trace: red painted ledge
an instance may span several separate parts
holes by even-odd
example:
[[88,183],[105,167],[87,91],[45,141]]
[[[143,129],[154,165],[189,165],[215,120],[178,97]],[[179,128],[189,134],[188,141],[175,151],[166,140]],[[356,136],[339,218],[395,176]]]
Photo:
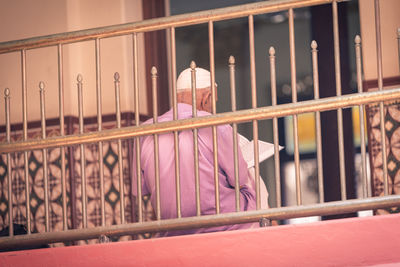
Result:
[[75,267],[82,266],[268,266],[383,266],[387,267],[400,266],[400,214],[391,215],[335,220],[299,225],[278,226],[259,229],[235,231],[134,241],[82,246],[56,248],[0,253],[0,266],[4,267],[13,266],[71,266]]

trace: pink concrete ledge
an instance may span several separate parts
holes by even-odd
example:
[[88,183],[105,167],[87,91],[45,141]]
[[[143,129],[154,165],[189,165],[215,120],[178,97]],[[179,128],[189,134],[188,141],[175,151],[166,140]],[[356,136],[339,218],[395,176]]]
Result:
[[186,236],[103,244],[0,253],[0,266],[4,267],[13,266],[71,266],[75,267],[82,266],[388,266],[400,266],[400,214],[361,218],[357,218],[329,221],[300,225],[277,226],[268,228]]

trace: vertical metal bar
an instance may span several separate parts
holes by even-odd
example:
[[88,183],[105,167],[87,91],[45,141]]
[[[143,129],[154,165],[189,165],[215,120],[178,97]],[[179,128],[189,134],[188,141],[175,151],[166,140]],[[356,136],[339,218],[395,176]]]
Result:
[[[86,186],[85,162],[85,148],[84,144],[80,144],[81,169],[81,183],[82,217],[82,221],[83,229],[87,227],[87,200],[86,191],[87,193]],[[79,128],[79,132],[80,134],[84,133],[83,109],[83,104],[82,83],[82,76],[79,74],[77,78],[78,96]]]
[[[14,235],[13,224],[13,208],[12,187],[12,183],[11,162],[10,153],[7,153],[7,168],[8,190],[8,209],[9,215],[9,236],[13,236]],[[5,100],[5,109],[6,131],[6,142],[10,143],[11,142],[10,133],[10,92],[9,88],[5,88],[4,94]]]
[[[121,224],[125,224],[125,203],[124,182],[124,177],[122,161],[122,143],[121,139],[118,139],[117,143],[118,147],[118,160],[119,180],[120,208]],[[114,76],[115,94],[116,108],[117,128],[120,129],[121,127],[121,121],[120,100],[120,77],[118,72],[115,72]]]
[[398,48],[398,55],[399,67],[399,71],[400,69],[400,28],[398,28],[397,31]]
[[[380,15],[380,11],[379,0],[374,0],[375,12],[375,18],[376,40],[377,61],[378,83],[378,87],[379,91],[383,91],[383,84],[382,55],[381,34]],[[382,163],[383,169],[384,191],[384,195],[388,195],[388,175],[387,166],[386,143],[386,133],[384,123],[385,125],[384,110],[384,103],[380,101],[379,105],[380,109],[380,128],[382,139],[381,137],[382,149]]]
[[[239,178],[238,151],[238,146],[237,123],[233,123],[233,142],[234,164],[235,186],[235,203],[236,211],[240,211],[240,187]],[[235,58],[232,56],[230,56],[229,59],[230,82],[231,96],[231,102],[232,112],[236,111],[236,97],[235,74]]]
[[[278,209],[282,205],[281,200],[281,190],[280,167],[279,143],[278,121],[278,118],[274,116],[273,120],[273,124],[274,146],[274,162],[276,190],[276,201]],[[272,106],[276,106],[277,104],[276,76],[275,52],[274,47],[270,47],[269,51],[270,65],[270,74],[271,92]]]
[[[359,107],[360,132],[361,159],[361,173],[363,184],[363,196],[368,198],[371,194],[371,189],[368,183],[367,177],[366,160],[366,149],[365,136],[364,109],[364,105],[360,104]],[[358,34],[355,38],[355,45],[356,61],[357,77],[357,81],[358,93],[363,93],[362,80],[361,54],[361,39]]]
[[[209,46],[210,68],[211,81],[212,103],[212,114],[216,115],[216,102],[215,73],[214,50],[214,37],[213,22],[210,20],[208,24],[209,28]],[[212,129],[213,143],[213,151],[214,173],[215,199],[216,209],[216,214],[220,214],[220,202],[219,185],[218,162],[218,155],[217,132],[217,127],[213,125]]]
[[[134,90],[135,112],[135,126],[140,124],[139,98],[138,67],[138,50],[137,37],[137,33],[133,33],[133,62]],[[136,136],[135,140],[136,146],[135,144],[136,152],[136,166],[137,182],[137,186],[138,216],[138,222],[143,222],[143,212],[142,208],[143,204],[142,195],[141,167],[140,138]]]
[[[22,84],[22,99],[23,103],[22,107],[23,117],[23,140],[26,141],[27,139],[27,91],[26,68],[26,50],[21,50],[21,62]],[[31,229],[30,206],[30,193],[29,184],[28,153],[27,151],[24,151],[24,170],[25,184],[26,206],[27,233],[27,234],[31,234]]]
[[[77,229],[78,227],[78,219],[77,194],[77,175],[75,171],[76,169],[74,165],[75,164],[70,164],[68,170],[67,170],[69,174],[70,180],[69,188],[70,192],[70,200],[71,216],[70,220],[71,224],[71,229]],[[74,151],[77,149],[74,147],[69,147],[65,150],[67,150],[67,158],[68,162],[74,162],[75,160]],[[73,124],[72,120],[67,120],[66,131],[68,133],[72,133]]]
[[[335,69],[336,91],[336,96],[341,96],[341,83],[340,60],[340,53],[339,38],[338,19],[337,2],[333,0],[332,5],[333,23],[334,45],[334,53]],[[345,201],[347,197],[346,188],[346,177],[345,168],[344,147],[343,124],[343,117],[342,108],[339,108],[337,111],[338,136],[339,148],[339,157],[341,192],[341,199]]]
[[[193,130],[193,134],[194,156],[195,174],[196,208],[196,215],[199,216],[201,215],[200,196],[200,191],[199,170],[198,145],[198,129],[196,128],[194,129]],[[196,65],[194,61],[192,61],[190,65],[191,70],[192,104],[192,117],[195,118],[197,117],[196,90]]]
[[[159,158],[159,149],[158,134],[154,134],[154,157],[155,163],[154,161],[155,175],[156,197],[156,216],[157,220],[161,220],[161,214],[160,191]],[[153,66],[151,70],[152,85],[153,105],[153,122],[156,123],[158,122],[158,112],[157,89],[157,71],[156,67]]]
[[[97,106],[97,113],[98,131],[102,131],[102,112],[101,81],[100,58],[100,39],[96,37],[95,41],[96,59],[96,84]],[[98,145],[99,157],[99,171],[100,179],[101,211],[101,225],[105,227],[105,206],[104,183],[104,175],[103,152],[103,143],[99,141]]]
[[[290,53],[291,75],[292,98],[292,102],[295,103],[297,102],[297,89],[296,72],[295,49],[294,26],[293,9],[289,9],[289,35]],[[302,205],[302,194],[301,187],[300,168],[299,148],[298,131],[298,117],[295,113],[293,116],[293,129],[294,151],[295,170],[296,182],[296,193],[297,205]]]
[[[257,106],[256,78],[255,56],[254,39],[254,20],[253,15],[249,15],[248,22],[249,20],[249,37],[250,59],[250,70],[251,84],[251,88],[252,108],[256,108]],[[254,151],[255,175],[256,197],[256,209],[260,209],[261,205],[260,192],[260,179],[259,164],[258,133],[258,121],[253,119],[253,129]]]
[[[178,120],[177,98],[177,94],[176,81],[177,77],[176,70],[176,51],[175,32],[175,28],[171,27],[170,31],[171,49],[171,58],[172,88],[172,92],[173,114],[173,120]],[[175,173],[176,195],[176,201],[177,217],[181,219],[181,208],[180,185],[180,173],[179,150],[179,146],[178,131],[174,131],[174,139]]]
[[[47,154],[47,149],[42,149],[43,163],[43,176],[44,184],[45,212],[45,231],[48,232],[49,230],[49,197],[48,192],[49,188],[48,187]],[[45,95],[44,88],[45,86],[43,82],[39,82],[40,94],[40,99],[41,121],[41,125],[42,139],[46,139],[46,135],[45,102]]]
[[[128,198],[131,204],[129,209],[128,210],[130,213],[130,219],[131,220],[127,221],[132,223],[136,221],[136,212],[137,208],[135,204],[135,198],[133,189],[134,183],[133,175],[135,171],[133,164],[134,154],[133,147],[134,149],[134,144],[133,140],[126,140],[128,141],[124,144],[127,146],[128,170],[129,178],[128,176],[129,182],[129,186],[128,193],[129,191],[129,196]],[[125,119],[128,127],[132,125],[131,117],[130,115]]]
[[[322,148],[321,125],[321,120],[320,113],[318,110],[315,114],[316,130],[315,128],[316,133],[317,155],[317,160],[318,180],[319,202],[322,203],[324,202],[324,197],[323,174],[323,169]],[[318,61],[318,52],[317,47],[318,47],[317,43],[314,39],[311,44],[312,52],[313,75],[314,95],[314,99],[319,99],[319,84]]]
[[[60,132],[60,136],[65,136],[64,115],[64,98],[63,75],[63,52],[62,45],[58,43],[58,66],[59,98],[59,110]],[[63,229],[66,230],[68,229],[67,218],[67,205],[66,186],[65,153],[65,148],[60,146],[61,164],[61,174],[62,196],[62,201],[63,223]]]

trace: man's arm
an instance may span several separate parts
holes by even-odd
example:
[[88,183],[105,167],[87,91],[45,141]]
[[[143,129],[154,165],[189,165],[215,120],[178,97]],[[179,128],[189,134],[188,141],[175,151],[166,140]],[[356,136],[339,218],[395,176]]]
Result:
[[[219,166],[223,169],[227,176],[227,180],[230,186],[235,187],[235,175],[234,154],[233,150],[234,146],[233,141],[233,133],[232,128],[228,125],[223,125],[218,127],[218,160]],[[241,189],[247,186],[249,182],[247,164],[244,159],[241,151],[238,145],[238,167],[239,171],[238,176],[240,188]]]

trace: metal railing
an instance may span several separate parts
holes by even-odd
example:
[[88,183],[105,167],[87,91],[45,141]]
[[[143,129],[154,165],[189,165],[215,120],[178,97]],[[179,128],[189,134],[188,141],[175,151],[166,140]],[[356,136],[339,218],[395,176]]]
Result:
[[[317,215],[328,215],[396,206],[400,206],[400,196],[388,196],[387,155],[382,153],[384,176],[384,197],[372,197],[367,177],[366,164],[364,109],[366,104],[379,103],[381,120],[381,135],[385,135],[383,115],[383,102],[400,99],[400,88],[382,91],[382,60],[380,44],[379,0],[375,0],[379,80],[379,91],[362,93],[361,40],[357,35],[355,43],[358,93],[345,95],[341,94],[340,60],[337,3],[341,1],[329,0],[276,0],[180,15],[137,22],[0,43],[0,54],[19,51],[21,56],[23,119],[23,137],[21,141],[12,142],[10,138],[10,111],[9,90],[5,89],[6,141],[0,144],[0,153],[7,155],[9,206],[12,205],[10,154],[18,152],[24,152],[24,165],[27,227],[28,235],[13,236],[12,227],[13,210],[9,209],[10,237],[0,238],[0,248],[10,248],[38,244],[89,239],[105,235],[123,235],[251,222],[256,222],[263,218],[274,219],[284,219]],[[177,219],[161,220],[159,198],[155,207],[157,221],[143,222],[142,208],[138,208],[138,223],[127,223],[124,217],[125,203],[121,201],[121,224],[109,226],[105,225],[103,157],[99,156],[98,163],[100,167],[101,227],[87,228],[85,161],[84,145],[97,144],[100,156],[102,153],[102,143],[113,140],[118,142],[119,191],[121,200],[124,199],[124,187],[122,177],[121,139],[134,139],[137,144],[141,136],[152,135],[156,141],[158,134],[173,133],[174,139]],[[260,179],[255,179],[257,207],[254,211],[239,211],[238,196],[238,185],[236,189],[236,212],[221,214],[219,208],[217,140],[217,125],[232,124],[235,138],[237,131],[237,123],[251,122],[253,127],[254,151],[254,160],[258,163],[258,121],[266,119],[273,119],[275,174],[277,207],[265,210],[260,208]],[[293,9],[331,3],[333,12],[334,48],[336,87],[336,97],[319,98],[319,91],[317,44],[314,40],[311,45],[312,53],[314,92],[314,100],[297,102]],[[212,100],[212,115],[180,120],[177,115],[175,28],[208,22],[210,64]],[[216,214],[212,215],[182,218],[180,201],[178,131],[193,130],[195,136],[198,128],[212,127],[213,142]],[[232,112],[216,113],[214,43],[213,22],[247,16],[249,27],[251,93],[252,109],[236,110],[235,89],[235,59],[231,56],[229,63],[232,104]],[[257,107],[255,54],[254,49],[254,15],[274,12],[288,10],[292,100],[289,104],[277,104],[276,90],[275,51],[272,46],[269,51],[272,101],[272,106]],[[132,34],[134,56],[133,60],[135,107],[135,126],[121,127],[119,100],[119,73],[115,74],[114,79],[116,102],[117,128],[102,130],[101,84],[100,75],[100,50],[99,43],[102,38]],[[171,53],[173,120],[166,122],[157,122],[157,69],[152,69],[153,114],[154,124],[140,125],[139,113],[138,62],[138,52],[137,33],[153,31],[161,29],[169,29]],[[63,54],[63,44],[95,40],[96,62],[97,132],[83,132],[82,76],[78,76],[79,134],[65,135],[64,129]],[[27,138],[27,103],[26,50],[56,45],[58,49],[59,104],[60,136],[47,137],[44,102],[44,84],[40,83],[41,95],[40,101],[42,138],[33,140]],[[31,233],[30,220],[28,158],[28,151],[42,149],[44,166],[46,162],[46,151],[51,148],[59,148],[61,152],[62,186],[63,232],[49,232],[48,191],[48,178],[45,170],[44,179],[46,208],[45,217],[46,233]],[[319,204],[309,205],[302,205],[302,199],[298,131],[298,114],[315,112],[316,126]],[[345,172],[342,109],[356,106],[360,109],[362,171],[364,199],[346,200],[346,181]],[[338,119],[339,159],[340,167],[341,201],[324,203],[322,165],[320,111],[337,110]],[[281,207],[279,143],[278,136],[278,117],[293,116],[293,133],[297,207]],[[81,165],[83,229],[67,229],[67,215],[65,161],[65,148],[79,144]],[[142,207],[140,169],[140,156],[136,156],[138,183],[138,206]],[[255,178],[260,176],[259,164],[255,164]],[[234,168],[237,169],[237,161],[238,153],[237,149],[233,152],[236,160]],[[135,154],[140,155],[140,146],[136,145]],[[157,191],[159,191],[159,177],[157,177]],[[198,195],[199,185],[196,181],[196,191]],[[381,150],[386,151],[385,141]],[[191,67],[194,71],[195,66],[194,61]],[[200,210],[197,206],[197,214],[200,215]],[[234,138],[235,148],[238,141]],[[159,155],[156,148],[155,155]]]

